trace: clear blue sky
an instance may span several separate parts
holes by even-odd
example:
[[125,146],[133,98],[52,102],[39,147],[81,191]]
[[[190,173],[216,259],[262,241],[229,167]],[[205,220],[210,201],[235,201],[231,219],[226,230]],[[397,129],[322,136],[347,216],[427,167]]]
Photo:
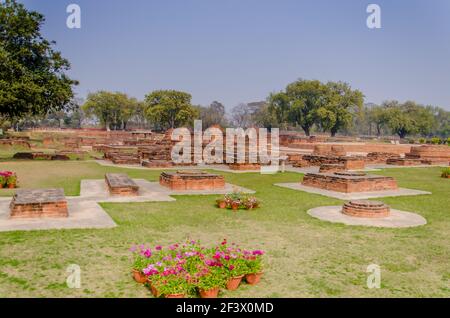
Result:
[[[72,64],[71,76],[81,82],[76,91],[80,97],[85,97],[87,93],[102,89],[125,92],[138,98],[143,98],[147,92],[158,89],[176,89],[191,92],[194,103],[207,105],[214,100],[222,101],[228,109],[241,102],[264,100],[270,92],[281,90],[289,83],[299,78],[327,80],[342,80],[363,91],[367,102],[379,103],[385,99],[415,100],[421,103],[437,105],[450,110],[450,0],[371,1],[355,0],[144,0],[21,0],[28,7],[46,15],[45,36],[57,42],[57,47]],[[374,30],[366,28],[366,6],[371,3],[378,3],[382,10],[382,29]],[[75,30],[66,28],[66,6],[71,3],[79,4],[82,10],[82,29]]]

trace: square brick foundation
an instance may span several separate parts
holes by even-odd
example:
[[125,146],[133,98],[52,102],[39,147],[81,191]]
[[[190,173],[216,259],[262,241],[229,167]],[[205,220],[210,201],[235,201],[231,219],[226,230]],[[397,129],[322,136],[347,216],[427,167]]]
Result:
[[125,174],[120,174],[107,173],[105,176],[105,181],[108,187],[110,194],[114,195],[125,196],[137,196],[139,193],[139,186],[131,179]]
[[261,166],[260,164],[256,163],[233,163],[228,165],[231,170],[241,171],[244,170],[260,170]]
[[163,172],[160,176],[160,184],[173,190],[206,190],[223,189],[225,186],[225,181],[223,176],[209,173],[201,171],[178,171],[174,172]]
[[63,189],[39,189],[35,190],[21,189],[22,190],[17,190],[10,204],[10,218],[29,218],[52,217],[68,217],[68,208]]
[[396,180],[391,177],[372,175],[368,175],[364,173],[338,172],[334,173],[309,173],[305,175],[302,183],[303,185],[328,190],[346,193],[363,192],[390,190],[394,190],[398,189]]

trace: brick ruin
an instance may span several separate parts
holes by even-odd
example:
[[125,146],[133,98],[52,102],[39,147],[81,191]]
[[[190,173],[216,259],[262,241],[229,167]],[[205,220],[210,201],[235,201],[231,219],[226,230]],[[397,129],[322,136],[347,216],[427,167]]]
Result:
[[105,176],[105,181],[108,187],[110,194],[114,195],[125,196],[137,196],[139,193],[139,186],[131,179],[126,174],[114,173],[106,173]]
[[304,176],[302,185],[328,190],[346,193],[363,192],[390,190],[397,190],[398,188],[396,180],[394,178],[390,177],[375,175],[371,175],[361,172],[355,172],[343,171],[345,172],[323,173],[308,173]]
[[27,139],[6,138],[4,139],[0,139],[0,146],[8,146],[15,147],[13,146],[19,147],[26,148],[28,149],[32,147]]
[[332,173],[336,172],[345,171],[346,170],[344,165],[342,164],[322,164],[319,169],[319,173]]
[[349,157],[326,155],[304,155],[302,158],[303,161],[308,163],[309,166],[320,166],[324,164],[339,164],[344,166],[345,170],[361,170],[365,168],[365,162],[363,157]]
[[68,208],[63,189],[41,189],[35,190],[25,189],[21,189],[16,191],[10,204],[10,218],[29,218],[52,217],[68,217]]
[[415,166],[422,165],[423,163],[423,161],[419,159],[415,159],[399,158],[389,158],[391,159],[387,159],[386,163],[389,165],[408,166]]
[[413,147],[410,152],[405,154],[405,159],[416,159],[420,160],[424,163],[439,164],[443,164],[448,165],[450,161],[450,147],[443,145],[422,145],[424,146]]
[[70,160],[70,159],[67,154],[61,153],[57,153],[53,154],[41,152],[19,152],[13,155],[13,159],[28,160]]
[[354,217],[371,218],[382,218],[390,216],[390,210],[389,206],[379,201],[357,200],[353,200],[344,204],[342,209],[342,213],[346,215]]
[[388,160],[393,159],[399,159],[401,158],[399,154],[384,152],[372,152],[368,153],[365,159],[366,163],[371,164],[386,164]]
[[171,172],[163,172],[160,176],[159,182],[162,186],[170,188],[172,190],[206,190],[223,189],[225,186],[225,180],[223,176],[202,171],[183,171],[179,171]]

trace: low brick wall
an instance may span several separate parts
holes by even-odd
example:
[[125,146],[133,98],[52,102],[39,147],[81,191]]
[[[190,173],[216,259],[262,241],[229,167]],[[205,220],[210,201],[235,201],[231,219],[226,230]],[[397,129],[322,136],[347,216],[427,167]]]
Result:
[[142,162],[142,166],[150,168],[169,168],[174,166],[172,162],[171,161],[161,160],[143,160]]
[[322,173],[332,173],[341,171],[345,171],[345,166],[341,164],[322,164],[320,167],[319,172]]
[[45,189],[33,190],[21,189],[16,191],[10,204],[10,218],[29,218],[52,217],[68,217],[68,208],[63,189]]
[[400,159],[400,154],[381,152],[370,152],[372,153],[368,153],[366,158],[365,159],[366,163],[371,164],[386,164],[388,159]]
[[256,163],[233,163],[228,165],[231,170],[239,171],[246,170],[260,170],[261,166],[260,164]]
[[223,189],[225,186],[225,181],[224,177],[220,175],[212,174],[206,172],[184,171],[178,171],[174,172],[163,172],[160,176],[160,184],[173,190],[204,190]]
[[412,159],[400,158],[394,159],[396,158],[392,158],[390,159],[389,159],[385,162],[389,165],[408,166],[414,166],[423,164],[421,160],[419,159]]
[[137,196],[139,193],[139,186],[131,179],[125,174],[120,174],[107,173],[105,176],[105,181],[108,187],[110,194],[114,195],[125,196]]
[[339,164],[344,165],[346,170],[361,170],[365,168],[365,162],[363,157],[350,157],[334,156],[312,155],[303,155],[303,160],[308,162],[310,166],[320,166],[323,164]]
[[422,146],[411,148],[411,152],[406,154],[404,158],[411,159],[419,159],[433,163],[445,163],[447,164],[450,160],[450,146],[432,145],[424,145]]
[[390,216],[390,210],[389,206],[383,203],[378,201],[358,200],[354,200],[344,204],[342,211],[343,214],[348,215],[353,217],[372,218],[382,218]]
[[367,175],[363,173],[334,172],[334,174],[322,173],[308,173],[304,176],[302,185],[328,190],[346,193],[379,191],[384,190],[394,190],[398,189],[396,180],[391,177],[380,176],[376,175]]

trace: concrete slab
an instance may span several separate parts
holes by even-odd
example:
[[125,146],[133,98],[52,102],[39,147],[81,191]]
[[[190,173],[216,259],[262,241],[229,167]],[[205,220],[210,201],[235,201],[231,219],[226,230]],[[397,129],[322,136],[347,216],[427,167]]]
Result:
[[101,179],[99,180],[82,180],[81,182],[80,197],[101,202],[137,202],[160,201],[175,201],[175,199],[169,196],[174,195],[201,195],[224,194],[232,192],[234,190],[245,193],[255,193],[255,191],[228,183],[226,183],[224,189],[204,190],[172,190],[162,186],[157,182],[152,182],[142,179],[133,179],[139,187],[139,196],[111,196],[108,191],[105,181]]
[[104,228],[112,228],[116,226],[115,222],[111,218],[97,203],[98,202],[88,200],[86,201],[79,198],[67,198],[69,212],[69,216],[65,218],[44,218],[22,219],[9,219],[9,203],[11,199],[8,200],[4,199],[0,200],[0,232],[10,231],[35,230],[66,229]]
[[325,206],[308,210],[307,213],[311,216],[318,219],[334,223],[340,223],[348,225],[394,228],[403,228],[421,226],[427,223],[426,219],[415,213],[391,209],[390,212],[390,216],[383,218],[362,218],[349,216],[342,213],[341,214],[342,206]]
[[367,199],[372,198],[388,197],[405,196],[409,196],[431,194],[431,192],[424,191],[412,189],[402,188],[397,189],[399,190],[392,190],[376,191],[368,192],[348,193],[344,193],[340,192],[321,189],[302,185],[299,181],[295,183],[280,183],[274,184],[277,186],[310,193],[323,195],[329,197],[335,198],[343,200]]

